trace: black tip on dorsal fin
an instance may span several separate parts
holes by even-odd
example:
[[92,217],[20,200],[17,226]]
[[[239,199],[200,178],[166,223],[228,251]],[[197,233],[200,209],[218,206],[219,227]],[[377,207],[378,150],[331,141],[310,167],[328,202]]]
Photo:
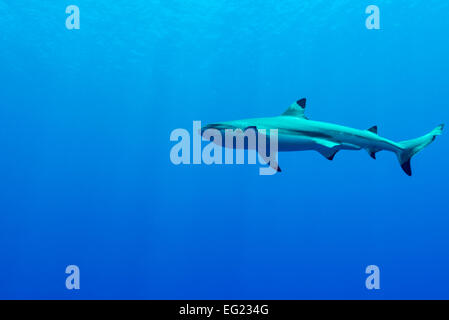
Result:
[[370,152],[370,156],[374,159],[376,160],[376,152]]
[[373,133],[378,134],[378,129],[377,125],[374,126],[368,129],[367,130]]
[[301,108],[305,109],[306,105],[306,98],[304,98],[299,100],[298,99],[297,103]]

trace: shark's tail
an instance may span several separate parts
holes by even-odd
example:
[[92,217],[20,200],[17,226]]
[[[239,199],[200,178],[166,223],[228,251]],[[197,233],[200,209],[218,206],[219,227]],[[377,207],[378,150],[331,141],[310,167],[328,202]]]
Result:
[[423,149],[435,140],[436,136],[441,135],[445,124],[441,124],[429,133],[425,135],[415,139],[400,142],[401,149],[397,151],[397,156],[401,166],[405,173],[410,176],[412,175],[410,161],[413,155],[414,155]]

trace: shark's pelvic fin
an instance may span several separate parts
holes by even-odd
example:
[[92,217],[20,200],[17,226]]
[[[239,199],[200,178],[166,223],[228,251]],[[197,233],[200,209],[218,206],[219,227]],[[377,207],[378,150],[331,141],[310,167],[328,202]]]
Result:
[[313,139],[315,143],[319,145],[319,148],[316,149],[319,153],[329,160],[333,160],[337,152],[340,150],[341,144],[329,140],[316,138],[314,139]]
[[306,100],[307,99],[303,98],[292,104],[282,115],[285,116],[293,116],[295,117],[307,119],[307,118],[304,113],[305,113],[306,104]]
[[366,130],[369,131],[373,133],[378,134],[378,129],[377,125],[376,125],[368,129]]
[[318,152],[324,156],[326,158],[331,161],[333,160],[336,154],[339,150],[337,149],[319,149]]

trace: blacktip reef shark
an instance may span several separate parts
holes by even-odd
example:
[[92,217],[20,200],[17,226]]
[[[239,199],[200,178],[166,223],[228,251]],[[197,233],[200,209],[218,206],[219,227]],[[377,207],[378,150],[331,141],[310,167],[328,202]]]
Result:
[[[201,129],[202,134],[208,129],[215,129],[223,132],[227,129],[235,130],[239,129],[245,131],[251,128],[255,130],[266,129],[268,133],[270,129],[278,129],[278,151],[296,151],[315,150],[321,154],[329,160],[333,160],[335,155],[341,150],[357,150],[366,149],[371,157],[376,159],[376,153],[383,150],[391,151],[395,153],[404,172],[408,175],[412,175],[410,161],[413,156],[435,140],[435,136],[442,135],[443,123],[427,134],[415,139],[397,142],[378,136],[376,125],[366,130],[361,130],[330,123],[310,120],[305,115],[306,99],[304,98],[294,103],[280,116],[239,120],[209,124]],[[271,160],[269,164],[274,170],[281,171],[276,161]]]

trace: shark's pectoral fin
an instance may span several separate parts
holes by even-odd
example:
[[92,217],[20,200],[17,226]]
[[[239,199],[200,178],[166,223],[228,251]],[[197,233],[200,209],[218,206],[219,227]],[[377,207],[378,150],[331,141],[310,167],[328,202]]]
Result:
[[[273,169],[278,172],[282,172],[281,168],[279,166],[278,161],[274,159],[259,152],[258,155],[259,153],[260,158],[262,158],[265,163]],[[276,158],[277,159],[277,155]]]
[[[275,166],[272,166],[272,168],[276,170],[278,172],[282,172],[282,171],[280,167],[276,161],[273,162],[275,162]],[[271,166],[271,163],[270,164]]]
[[265,162],[273,169],[278,172],[282,172],[282,171],[277,161],[273,159],[270,160],[268,159],[267,158]]

